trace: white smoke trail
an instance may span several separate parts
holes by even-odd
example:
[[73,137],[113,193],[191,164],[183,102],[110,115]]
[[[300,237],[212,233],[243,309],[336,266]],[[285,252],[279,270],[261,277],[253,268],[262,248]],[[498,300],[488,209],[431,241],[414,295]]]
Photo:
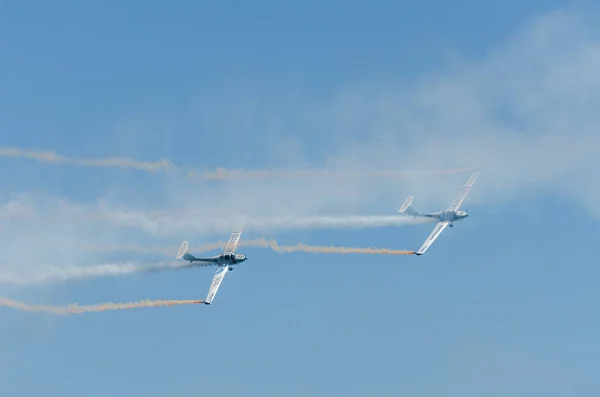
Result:
[[122,263],[123,264],[102,264],[90,266],[61,266],[49,265],[36,267],[34,272],[26,273],[22,272],[13,274],[0,274],[0,284],[9,284],[22,286],[39,284],[63,282],[106,276],[110,276],[125,275],[140,272],[145,272],[179,268],[186,267],[187,263],[171,261],[173,262],[161,262],[150,264]]
[[[342,215],[338,216],[320,216],[298,217],[292,216],[270,217],[244,217],[244,226],[249,229],[262,232],[281,230],[310,229],[351,229],[387,227],[434,223],[435,219],[421,218],[416,218],[398,215]],[[241,226],[240,217],[196,217],[192,215],[184,217],[160,216],[155,216],[140,212],[131,212],[119,211],[117,212],[104,212],[108,216],[102,217],[104,221],[119,227],[136,228],[156,236],[163,236],[182,233],[228,233]]]
[[372,228],[398,226],[429,223],[435,222],[435,220],[424,218],[416,218],[398,215],[368,215],[364,216],[358,215],[346,215],[342,216],[318,216],[298,218],[294,217],[260,218],[247,218],[246,225],[254,229],[261,230],[282,229],[345,228]]
[[239,213],[230,211],[218,213],[207,210],[141,210],[134,208],[110,205],[101,201],[95,205],[74,203],[56,200],[44,205],[38,205],[35,201],[17,198],[0,205],[0,219],[8,221],[24,220],[52,225],[56,223],[74,225],[78,223],[89,228],[91,223],[123,228],[138,229],[155,236],[164,236],[183,233],[227,233],[240,226],[240,219],[245,219],[244,226],[262,232],[281,230],[320,228],[371,228],[431,223],[432,219],[414,218],[398,214],[388,215],[325,215],[303,216],[289,214],[285,215],[264,217]]
[[[418,218],[396,215],[371,215],[365,216],[355,215],[323,216],[301,217],[286,216],[276,217],[245,217],[243,224],[246,228],[254,231],[265,232],[280,230],[315,229],[352,229],[388,227],[434,223],[435,219]],[[154,217],[150,219],[140,213],[140,217],[131,216],[127,218],[114,217],[110,220],[122,227],[140,228],[146,232],[157,236],[161,236],[182,233],[229,233],[234,229],[240,227],[240,218],[226,217],[221,217],[197,219],[193,217],[182,218],[160,217]]]

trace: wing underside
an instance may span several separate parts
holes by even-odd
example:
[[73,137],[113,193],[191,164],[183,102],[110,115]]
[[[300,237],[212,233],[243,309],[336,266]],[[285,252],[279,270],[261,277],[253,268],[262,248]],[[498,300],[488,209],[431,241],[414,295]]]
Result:
[[223,265],[219,265],[216,270],[213,277],[205,302],[206,304],[210,304],[214,298],[229,268],[228,263]]
[[444,221],[442,222],[438,222],[435,227],[431,233],[427,238],[423,244],[415,254],[420,255],[424,253],[431,245],[448,225],[449,225],[450,221]]
[[[206,299],[203,303],[210,304],[216,295],[225,276],[229,269],[229,264],[227,263],[218,265],[210,285],[208,293]],[[242,228],[233,232],[232,233],[224,249],[223,254],[227,255],[235,253],[238,244],[242,233]]]
[[230,237],[227,243],[223,252],[223,254],[227,255],[228,254],[234,253],[236,249],[240,239],[242,233],[242,229],[233,232]]
[[479,174],[479,171],[475,171],[471,176],[466,183],[463,188],[457,196],[454,201],[447,210],[450,211],[457,211],[469,193]]

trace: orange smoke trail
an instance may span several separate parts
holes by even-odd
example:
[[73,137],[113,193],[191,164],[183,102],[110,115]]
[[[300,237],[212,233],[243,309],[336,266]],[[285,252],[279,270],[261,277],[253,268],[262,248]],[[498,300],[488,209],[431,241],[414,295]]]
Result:
[[[395,250],[384,248],[364,248],[350,247],[328,246],[316,246],[299,243],[295,245],[281,245],[274,239],[269,240],[262,238],[260,239],[241,240],[238,246],[243,247],[268,248],[276,252],[283,253],[296,252],[319,253],[363,254],[409,255],[414,253],[414,251],[404,250]],[[163,254],[171,256],[176,252],[178,247],[143,247],[135,245],[130,246],[102,247],[89,247],[90,250],[101,251],[113,251]],[[190,251],[197,252],[204,252],[224,248],[226,241],[219,241],[196,246],[190,247]]]
[[332,177],[382,177],[386,178],[407,176],[411,174],[453,174],[474,171],[471,169],[428,170],[422,171],[376,170],[327,170],[323,169],[303,170],[247,170],[218,168],[214,171],[196,170],[177,165],[166,159],[150,162],[142,162],[127,158],[120,157],[88,158],[69,157],[57,154],[52,151],[39,151],[8,147],[0,147],[0,157],[18,157],[36,160],[40,162],[92,167],[111,167],[130,168],[154,173],[159,171],[174,172],[190,179],[203,180],[219,180],[249,178],[281,178],[325,176]]
[[37,151],[6,147],[0,147],[0,157],[22,157],[37,160],[41,162],[70,164],[79,166],[102,167],[111,167],[132,168],[152,172],[162,169],[170,170],[176,166],[168,160],[162,160],[154,162],[141,162],[126,158],[118,157],[94,158],[78,158],[59,155],[52,151]]
[[0,307],[5,307],[28,312],[43,312],[51,314],[64,316],[76,314],[80,314],[90,312],[101,312],[109,310],[125,310],[137,308],[148,307],[170,306],[192,304],[199,304],[204,302],[201,300],[144,300],[136,302],[122,303],[104,303],[95,305],[81,306],[74,304],[70,304],[65,307],[48,305],[32,305],[5,298],[0,298]]

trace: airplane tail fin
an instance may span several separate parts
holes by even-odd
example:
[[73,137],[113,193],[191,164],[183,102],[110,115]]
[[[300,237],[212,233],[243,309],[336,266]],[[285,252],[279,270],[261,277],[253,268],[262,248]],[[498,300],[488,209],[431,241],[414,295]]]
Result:
[[189,245],[188,241],[183,241],[179,249],[177,254],[176,259],[180,259],[182,258],[189,261],[192,261],[196,259],[194,256],[189,253],[188,248],[189,250]]
[[414,196],[409,196],[405,201],[400,208],[398,212],[400,213],[404,213],[412,216],[416,216],[420,214],[412,207],[412,203],[414,199]]

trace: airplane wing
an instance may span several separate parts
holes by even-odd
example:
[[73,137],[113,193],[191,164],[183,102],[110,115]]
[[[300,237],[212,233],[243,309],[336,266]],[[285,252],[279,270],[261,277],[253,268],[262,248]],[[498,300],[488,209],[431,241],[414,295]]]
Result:
[[242,233],[242,229],[240,228],[239,230],[235,231],[231,234],[230,238],[224,249],[223,254],[227,255],[228,254],[234,253],[236,249],[240,239]]
[[419,249],[419,250],[414,253],[417,255],[422,255],[437,238],[445,228],[449,225],[450,221],[443,221],[437,223],[434,229],[431,233],[427,238],[423,244]]
[[224,265],[219,265],[216,270],[214,274],[213,278],[211,282],[206,300],[203,302],[210,305],[215,296],[230,266],[226,264]]
[[456,211],[461,205],[470,191],[473,185],[479,174],[479,171],[475,171],[471,176],[461,191],[447,210],[448,211]]

